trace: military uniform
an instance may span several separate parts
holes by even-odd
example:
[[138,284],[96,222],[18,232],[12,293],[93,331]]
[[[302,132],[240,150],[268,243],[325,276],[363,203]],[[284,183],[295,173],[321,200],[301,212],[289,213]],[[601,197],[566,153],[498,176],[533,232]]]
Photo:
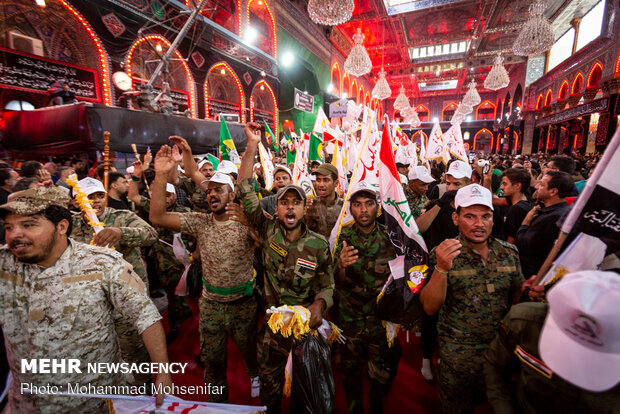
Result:
[[[41,386],[48,384],[61,386],[60,391],[67,392],[67,383],[86,385],[123,385],[125,381],[121,374],[107,373],[91,373],[86,370],[87,363],[107,363],[122,362],[114,325],[113,313],[120,313],[129,321],[139,334],[161,319],[157,310],[145,293],[145,287],[142,281],[131,269],[131,265],[124,261],[121,254],[110,249],[90,246],[69,239],[69,246],[55,263],[47,268],[20,262],[5,248],[0,250],[0,319],[7,347],[7,355],[13,377],[6,413],[67,413],[71,412],[108,413],[103,400],[94,398],[58,397],[20,393],[20,383],[30,383]],[[21,373],[21,359],[35,359],[40,358],[79,359],[82,373],[48,374]]]
[[[253,179],[248,179],[237,185],[237,193],[241,200],[247,216],[253,227],[258,230],[263,246],[263,253],[265,264],[265,277],[263,297],[267,306],[298,305],[309,307],[315,300],[324,299],[327,308],[331,307],[334,287],[333,271],[329,246],[325,238],[311,231],[302,223],[302,236],[296,241],[288,242],[278,220],[270,220],[265,216],[253,187]],[[284,380],[284,370],[288,356],[293,344],[293,339],[274,334],[263,324],[258,347],[259,371],[262,403],[268,406],[269,412],[279,412]]]
[[212,212],[208,203],[206,192],[200,188],[190,179],[186,177],[179,177],[178,187],[188,194],[193,210],[200,212],[209,213]]
[[[575,386],[559,377],[542,361],[538,349],[539,338],[548,310],[548,305],[543,303],[522,303],[514,306],[501,322],[499,333],[489,346],[485,354],[484,372],[488,398],[497,414],[529,413],[561,413],[565,414],[578,413],[620,413],[620,384],[605,392],[591,392]],[[516,374],[516,388],[513,380]]]
[[[496,334],[499,323],[509,310],[515,293],[520,290],[523,279],[517,248],[511,244],[492,237],[488,238],[489,254],[485,264],[479,254],[467,240],[459,235],[458,239],[462,244],[461,253],[454,259],[453,266],[447,275],[447,292],[445,301],[439,312],[438,329],[441,362],[439,395],[443,410],[447,413],[472,413],[476,404],[484,400],[483,355],[489,344]],[[430,254],[430,269],[436,264],[435,248]]]
[[413,217],[417,219],[419,217],[423,214],[423,210],[429,200],[425,194],[419,195],[410,189],[408,185],[403,185],[404,192],[408,202]]
[[312,205],[308,209],[305,219],[309,229],[321,235],[327,239],[329,239],[331,232],[337,221],[344,203],[344,200],[336,195],[334,201],[330,203],[322,202],[319,198],[315,199]]
[[[121,229],[122,235],[120,240],[114,248],[122,254],[124,259],[133,266],[133,271],[139,276],[146,287],[145,295],[148,299],[148,277],[145,263],[142,257],[140,247],[152,245],[157,239],[157,233],[155,229],[131,211],[106,208],[99,220],[107,227],[116,227]],[[123,359],[128,362],[149,362],[150,358],[147,350],[139,334],[130,322],[118,312],[116,324]],[[74,213],[73,218],[73,226],[71,238],[84,243],[90,243],[94,234],[92,227],[86,222],[81,213]],[[136,384],[148,383],[152,382],[152,376],[148,374],[134,374]]]
[[390,274],[389,261],[396,257],[394,249],[385,232],[384,226],[377,223],[373,231],[365,235],[355,225],[342,228],[334,256],[338,262],[344,242],[358,250],[359,257],[355,263],[345,268],[344,281],[336,281],[336,293],[339,300],[339,310],[336,324],[343,329],[347,342],[340,348],[343,381],[350,413],[363,413],[363,373],[366,368],[370,379],[370,397],[371,413],[382,412],[382,400],[388,393],[396,375],[402,349],[397,338],[391,348],[387,342],[385,330],[380,320],[376,319],[373,315],[377,297]]

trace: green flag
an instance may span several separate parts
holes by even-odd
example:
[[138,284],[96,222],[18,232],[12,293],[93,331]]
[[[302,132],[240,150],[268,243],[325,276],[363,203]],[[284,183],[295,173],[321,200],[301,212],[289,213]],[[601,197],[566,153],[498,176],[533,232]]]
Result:
[[220,152],[220,160],[228,160],[232,162],[238,166],[241,162],[233,140],[228,129],[227,125],[222,117],[221,121],[219,150]]
[[313,133],[312,133],[310,138],[309,149],[308,160],[311,161],[317,160],[323,162],[322,153],[322,140]]
[[264,120],[265,130],[265,134],[267,141],[268,144],[276,154],[279,153],[278,143],[277,138],[271,130],[266,122]]
[[217,169],[219,165],[219,159],[213,155],[211,154],[207,154],[207,160],[211,162],[213,166],[214,170],[218,170]]
[[284,136],[287,142],[287,152],[286,150],[287,157],[287,165],[291,165],[290,164],[295,162],[296,152],[297,151],[291,138],[287,133],[285,129],[284,132]]

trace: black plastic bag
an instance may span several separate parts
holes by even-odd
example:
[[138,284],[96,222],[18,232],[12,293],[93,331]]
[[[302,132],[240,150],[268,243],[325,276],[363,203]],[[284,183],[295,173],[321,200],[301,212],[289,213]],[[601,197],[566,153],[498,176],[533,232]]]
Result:
[[422,305],[419,300],[419,293],[413,293],[407,283],[408,277],[403,277],[398,279],[391,278],[387,283],[383,295],[379,300],[375,308],[375,316],[379,319],[407,326],[413,325],[425,315]]
[[335,401],[335,387],[331,363],[331,347],[322,337],[309,334],[302,340],[296,341],[292,349],[292,357],[293,373],[291,393],[291,413],[322,414],[329,414],[333,412]]
[[203,287],[202,276],[202,268],[200,262],[196,262],[191,264],[187,275],[186,280],[188,288],[188,294],[189,298],[195,298],[201,295]]

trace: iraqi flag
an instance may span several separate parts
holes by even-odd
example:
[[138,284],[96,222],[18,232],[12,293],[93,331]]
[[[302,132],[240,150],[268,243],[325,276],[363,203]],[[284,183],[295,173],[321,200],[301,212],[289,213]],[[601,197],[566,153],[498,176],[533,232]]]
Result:
[[391,271],[391,275],[378,298],[376,313],[377,317],[384,320],[397,323],[410,322],[421,317],[423,312],[418,296],[428,276],[428,251],[411,212],[401,184],[394,157],[387,118],[383,130],[378,163],[380,200],[388,236],[394,247],[397,257],[389,263]]

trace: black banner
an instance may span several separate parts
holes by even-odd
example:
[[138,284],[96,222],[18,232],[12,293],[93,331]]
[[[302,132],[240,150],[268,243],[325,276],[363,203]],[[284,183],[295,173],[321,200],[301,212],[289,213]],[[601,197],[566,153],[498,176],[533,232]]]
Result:
[[40,93],[46,93],[58,79],[66,79],[77,99],[95,102],[101,102],[99,79],[99,73],[95,70],[76,66],[0,47],[2,58],[0,62],[0,87],[30,91]]
[[573,229],[574,232],[582,232],[601,239],[613,253],[620,256],[620,195],[604,187],[597,185],[591,195]]

